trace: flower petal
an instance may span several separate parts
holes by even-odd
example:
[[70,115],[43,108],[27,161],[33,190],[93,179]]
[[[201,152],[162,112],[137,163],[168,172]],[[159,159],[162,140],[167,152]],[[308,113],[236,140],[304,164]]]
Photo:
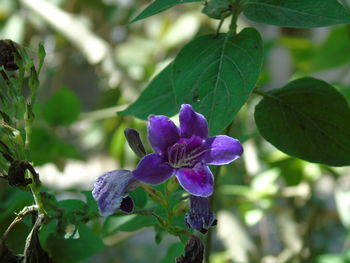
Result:
[[137,167],[133,172],[134,176],[139,180],[145,183],[149,184],[153,184],[153,185],[162,183],[172,175],[174,171],[174,169],[166,163],[160,155],[156,154],[150,154],[146,156],[139,162],[139,163]]
[[216,220],[214,215],[210,207],[210,205],[208,199],[206,198],[194,196],[190,196],[190,210],[188,214],[187,213],[185,218],[188,226],[197,230],[205,234],[207,232],[208,228],[216,224]]
[[204,139],[208,138],[208,128],[207,121],[203,115],[194,111],[193,110],[191,105],[187,104],[183,104],[180,111],[179,115],[180,127],[181,137],[189,138],[193,135],[196,135]]
[[213,191],[213,184],[214,178],[210,170],[207,166],[200,163],[198,163],[192,168],[181,168],[177,170],[176,175],[181,185],[185,190],[191,194],[196,196],[207,197],[211,195]]
[[125,193],[129,185],[133,183],[136,180],[132,172],[125,170],[115,170],[106,173],[102,175],[96,180],[92,194],[94,198],[97,202],[100,213],[103,216],[108,216],[114,213],[116,209],[120,208],[123,200],[123,196]]
[[162,115],[153,115],[149,117],[148,132],[148,137],[151,145],[155,152],[161,154],[166,151],[168,147],[172,145],[178,141],[180,137],[179,134],[179,130],[177,126],[167,117]]
[[205,144],[209,149],[204,157],[206,163],[213,165],[222,165],[227,164],[235,160],[241,156],[243,152],[243,148],[238,140],[228,136],[224,135],[218,135],[220,136],[211,137],[206,140]]

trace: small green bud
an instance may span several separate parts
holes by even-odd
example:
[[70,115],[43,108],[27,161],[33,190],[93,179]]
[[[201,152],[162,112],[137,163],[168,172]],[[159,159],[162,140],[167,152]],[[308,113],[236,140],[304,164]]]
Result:
[[188,207],[188,202],[186,201],[181,201],[181,202],[175,205],[173,209],[173,214],[174,216],[178,216],[182,214],[186,211],[187,211]]
[[166,186],[166,190],[168,194],[169,194],[177,190],[179,186],[179,184],[176,177],[174,176],[172,177],[167,181]]
[[220,20],[232,14],[232,4],[230,4],[228,0],[210,0],[205,6],[202,10],[202,12],[211,18]]

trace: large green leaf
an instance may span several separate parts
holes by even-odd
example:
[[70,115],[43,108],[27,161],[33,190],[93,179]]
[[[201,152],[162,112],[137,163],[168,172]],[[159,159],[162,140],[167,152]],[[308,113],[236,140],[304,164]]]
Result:
[[262,136],[280,150],[288,154],[311,162],[322,163],[334,166],[339,166],[350,165],[350,110],[346,100],[337,90],[327,83],[317,79],[306,77],[291,82],[284,87],[270,92],[264,97],[256,107],[255,112],[255,121]]
[[175,114],[179,110],[178,107],[179,107],[175,100],[175,92],[172,79],[172,68],[173,64],[170,64],[161,72],[156,76],[148,86],[141,94],[137,100],[124,111],[120,112],[120,114],[125,115],[133,115],[137,117],[142,119],[146,119],[150,114],[162,114],[170,116]]
[[195,109],[205,115],[208,121],[210,133],[215,134],[219,132],[231,122],[235,115],[247,100],[255,85],[260,72],[262,61],[262,42],[259,34],[254,28],[247,28],[234,37],[227,34],[213,35],[208,35],[196,39],[183,48],[175,60],[173,74],[177,104],[188,103],[193,105]]
[[132,114],[143,119],[150,114],[160,114],[171,115],[178,111],[181,104],[186,103],[192,104],[196,110],[202,113],[208,118],[210,134],[216,134],[231,122],[235,115],[248,98],[255,85],[260,71],[262,60],[262,42],[259,33],[254,29],[248,28],[234,36],[228,34],[208,35],[197,38],[184,47],[180,52],[173,63],[160,73],[143,92],[138,100],[121,114]]
[[338,24],[346,24],[350,23],[350,13],[336,0],[250,0],[244,12],[247,17],[255,22],[280,26],[286,27],[307,28],[328,26]]
[[131,21],[134,22],[135,22],[139,20],[144,19],[148,17],[152,16],[172,7],[176,5],[185,3],[194,2],[200,2],[204,0],[156,0],[153,2],[136,17]]

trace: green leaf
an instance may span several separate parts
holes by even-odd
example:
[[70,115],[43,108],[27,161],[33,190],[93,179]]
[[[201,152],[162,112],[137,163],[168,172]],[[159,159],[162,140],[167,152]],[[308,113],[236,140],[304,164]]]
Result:
[[325,254],[317,257],[316,263],[347,263],[348,261],[343,255],[339,254]]
[[350,23],[350,12],[345,9],[337,0],[290,0],[251,0],[247,4],[247,8],[243,11],[247,18],[259,23],[268,24],[285,27],[308,28],[328,26],[338,24],[346,24]]
[[200,2],[204,0],[156,0],[151,4],[138,15],[130,22],[132,23],[141,20],[159,13],[164,11],[176,5],[185,3],[196,2]]
[[40,74],[44,61],[46,54],[45,48],[44,47],[42,43],[39,43],[38,48],[38,52],[39,64],[37,73]]
[[161,263],[165,263],[174,262],[176,257],[178,257],[184,254],[185,244],[181,243],[183,242],[177,242],[179,243],[172,244],[168,249],[166,255],[160,262]]
[[49,252],[50,256],[53,258],[54,262],[58,262],[73,263],[80,262],[84,260],[89,258],[101,250],[105,248],[105,246],[100,238],[90,229],[81,223],[78,227],[79,238],[75,239],[65,239],[60,236],[55,234],[51,234],[47,239],[44,249]]
[[283,178],[288,186],[293,186],[297,185],[302,181],[304,174],[303,170],[304,164],[304,162],[299,159],[295,158],[287,157],[287,158],[280,160],[272,162],[271,163],[271,167],[276,167],[280,169],[280,174]]
[[349,26],[340,26],[333,29],[332,30],[323,44],[315,50],[313,57],[312,64],[312,70],[320,70],[337,67],[345,64],[350,61],[350,30]]
[[78,224],[88,213],[89,209],[88,205],[84,202],[80,200],[74,199],[66,199],[68,200],[63,200],[59,202],[58,203],[58,207],[63,209],[63,214],[61,220],[61,224]]
[[262,136],[277,148],[287,154],[312,162],[321,163],[333,166],[342,166],[350,164],[350,110],[346,100],[338,91],[329,84],[323,81],[314,78],[306,77],[291,82],[284,87],[267,93],[255,109],[255,120],[258,128]]
[[56,137],[56,135],[51,131],[47,129],[39,127],[33,127],[33,129],[30,143],[31,155],[33,162],[37,165],[42,165],[46,163],[53,162],[58,162],[64,160],[64,158],[81,159],[81,156],[78,151],[76,145],[69,144],[62,140]]
[[178,112],[181,104],[188,103],[192,104],[196,111],[200,112],[208,118],[210,134],[216,134],[226,127],[232,120],[241,107],[245,103],[254,87],[259,74],[262,62],[262,42],[259,34],[254,28],[247,28],[235,36],[224,34],[202,36],[192,41],[181,50],[174,62],[162,71],[150,84],[133,104],[120,114],[130,114],[143,119],[152,114],[162,114],[170,116]]
[[225,0],[211,0],[209,1],[208,1],[203,9],[202,8],[202,13],[206,14],[209,17],[215,19],[219,19],[219,20],[223,19],[228,16],[232,14],[232,11],[231,4],[229,1]]
[[134,204],[137,208],[144,208],[146,205],[148,198],[148,197],[144,190],[140,187],[129,193],[129,194],[133,200]]
[[112,234],[118,231],[122,231],[131,232],[135,231],[144,227],[152,226],[157,224],[158,222],[155,217],[154,217],[150,215],[141,215],[131,214],[133,215],[113,216],[107,217],[107,218],[103,226],[103,235],[107,236]]
[[175,96],[173,83],[172,78],[172,68],[173,64],[169,64],[166,68],[155,77],[148,86],[141,94],[138,99],[125,110],[118,114],[125,115],[133,115],[137,117],[142,119],[146,119],[151,114],[163,114],[168,116],[172,116],[179,110],[178,105],[175,100]]
[[195,110],[205,115],[208,121],[210,134],[216,134],[223,130],[232,120],[239,110],[247,100],[250,94],[254,88],[260,72],[262,61],[262,41],[258,32],[252,28],[246,28],[237,35],[233,36],[228,34],[210,35],[204,36],[196,39],[184,47],[176,58],[174,63],[173,74],[177,105],[184,103],[189,103],[193,105]]
[[43,115],[46,121],[53,125],[62,125],[67,126],[73,123],[77,119],[80,112],[80,106],[81,108],[80,102],[76,95],[68,88],[61,88],[54,93],[47,101],[43,108]]

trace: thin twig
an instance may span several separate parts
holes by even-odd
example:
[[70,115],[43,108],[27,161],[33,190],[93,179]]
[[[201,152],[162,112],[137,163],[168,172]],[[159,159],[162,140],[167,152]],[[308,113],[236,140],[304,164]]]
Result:
[[17,215],[16,217],[9,226],[4,233],[0,241],[0,245],[1,244],[6,240],[8,235],[14,226],[18,223],[27,215],[35,211],[38,211],[38,207],[37,205],[33,205],[31,206],[27,206],[22,209]]

